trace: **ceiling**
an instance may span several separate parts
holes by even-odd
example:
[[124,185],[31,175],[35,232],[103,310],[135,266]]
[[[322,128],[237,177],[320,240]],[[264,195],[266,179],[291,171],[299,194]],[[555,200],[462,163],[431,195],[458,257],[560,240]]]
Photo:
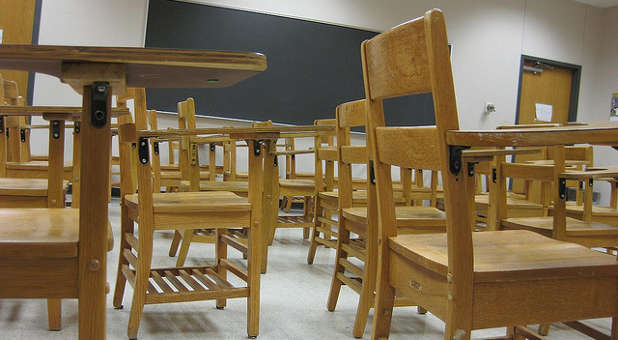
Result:
[[603,8],[607,8],[611,7],[618,6],[618,0],[574,0],[581,3],[583,3],[588,4],[593,6]]

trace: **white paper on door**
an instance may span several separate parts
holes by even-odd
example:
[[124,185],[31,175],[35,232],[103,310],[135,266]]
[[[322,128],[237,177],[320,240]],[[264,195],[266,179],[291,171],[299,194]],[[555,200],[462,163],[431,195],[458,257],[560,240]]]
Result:
[[537,103],[535,104],[536,112],[536,119],[537,121],[550,122],[552,121],[553,111],[553,106],[548,104]]

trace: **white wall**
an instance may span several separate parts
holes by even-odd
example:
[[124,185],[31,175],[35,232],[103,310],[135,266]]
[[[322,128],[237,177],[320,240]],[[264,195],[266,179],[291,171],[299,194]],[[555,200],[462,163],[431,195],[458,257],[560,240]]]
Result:
[[[453,68],[461,128],[492,128],[499,124],[515,122],[520,56],[524,54],[582,65],[582,78],[578,109],[580,121],[606,120],[610,93],[618,89],[616,83],[618,68],[615,64],[617,48],[614,42],[618,29],[615,19],[618,9],[600,9],[569,0],[395,0],[384,1],[364,0],[260,0],[191,0],[193,2],[262,12],[374,30],[385,30],[404,21],[421,15],[428,9],[435,7],[443,9],[446,16],[450,41],[454,44],[453,57]],[[83,0],[45,0],[42,12],[40,44],[142,46],[147,0],[111,0],[105,1]],[[80,98],[67,87],[48,77],[38,75],[35,84],[35,104],[80,104]],[[594,154],[601,164],[611,157],[616,158],[610,151],[600,149]],[[495,103],[498,111],[488,116],[482,112],[486,101]],[[216,121],[201,118],[197,123],[201,126],[218,125]],[[313,161],[301,162],[301,166],[312,167]],[[88,16],[96,12],[94,19]]]

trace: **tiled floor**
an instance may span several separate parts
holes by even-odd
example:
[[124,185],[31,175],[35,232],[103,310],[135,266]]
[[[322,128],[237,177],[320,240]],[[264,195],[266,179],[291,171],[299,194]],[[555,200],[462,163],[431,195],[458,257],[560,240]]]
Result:
[[[307,265],[306,260],[308,241],[302,239],[302,231],[294,229],[277,231],[276,239],[269,252],[269,272],[262,277],[260,332],[259,339],[321,339],[354,339],[351,334],[358,296],[350,289],[343,287],[335,313],[328,312],[325,308],[331,277],[335,251],[319,248],[314,265]],[[214,301],[153,305],[146,305],[139,333],[138,339],[246,339],[246,308],[245,299],[228,300],[228,307],[223,311],[215,309]],[[46,305],[43,300],[0,300],[0,339],[75,339],[77,331],[77,302],[73,300],[63,300],[63,329],[58,332],[46,331],[47,322]],[[392,326],[391,339],[443,339],[443,322],[431,315],[417,315],[414,308],[400,308],[395,311]],[[111,306],[112,294],[108,295],[107,329],[108,339],[127,339],[126,334],[132,289],[127,285],[124,310],[116,310]],[[173,266],[176,260],[167,256],[171,233],[158,232],[155,239],[154,264],[158,266]],[[188,265],[207,264],[214,253],[213,245],[196,244],[190,249]],[[586,339],[586,337],[561,325],[553,325],[549,339]],[[118,253],[117,243],[107,260],[108,280],[112,288],[115,282]],[[119,204],[115,200],[110,206],[110,216],[117,242],[119,231]],[[503,329],[475,331],[472,336],[479,337],[505,334]],[[608,319],[589,321],[605,333],[609,332],[610,323]],[[364,339],[369,339],[371,314],[369,324]],[[230,257],[239,257],[236,252],[230,251]]]

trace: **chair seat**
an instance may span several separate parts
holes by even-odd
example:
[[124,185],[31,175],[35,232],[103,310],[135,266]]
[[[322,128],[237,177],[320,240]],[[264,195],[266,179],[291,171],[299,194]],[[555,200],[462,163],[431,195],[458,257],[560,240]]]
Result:
[[[538,209],[543,210],[543,205],[523,199],[515,197],[507,197],[507,207],[512,208],[521,208]],[[489,195],[483,194],[479,195],[475,195],[475,203],[477,207],[481,206],[486,207],[489,205]]]
[[[51,209],[45,208],[0,209],[0,257],[5,258],[13,257],[26,258],[40,257],[51,258],[69,258],[78,256],[79,222],[79,209],[61,208]],[[108,236],[107,243],[109,252],[113,247],[113,235],[111,231],[111,226],[108,221]]]
[[[198,212],[202,213],[206,212],[229,211],[251,211],[251,205],[246,198],[241,197],[231,192],[225,191],[208,191],[204,192],[188,192],[166,193],[153,193],[153,209],[154,213],[164,213],[169,212],[177,214],[189,212]],[[132,208],[137,209],[138,205],[138,194],[134,194],[125,196],[126,203]]]
[[[521,230],[512,231],[491,231],[472,233],[474,257],[474,273],[473,278],[475,282],[486,282],[506,280],[540,279],[570,277],[592,277],[596,275],[604,275],[615,276],[618,271],[618,264],[614,256],[603,254],[580,245],[560,241],[546,237],[533,232]],[[424,234],[422,235],[400,235],[389,238],[389,247],[395,252],[410,261],[446,277],[448,268],[447,234]]]
[[[161,179],[168,180],[172,180],[176,179],[177,180],[181,180],[181,175],[180,171],[161,171],[160,174]],[[203,179],[208,180],[210,175],[209,171],[200,171],[200,179]]]
[[[363,190],[361,191],[353,191],[353,200],[364,201],[366,202],[367,198],[367,192]],[[322,198],[329,199],[338,199],[340,193],[336,192],[319,192],[319,196]]]
[[[594,215],[610,217],[618,217],[618,210],[607,206],[602,206],[592,205],[592,213],[594,217]],[[584,206],[582,205],[578,205],[574,202],[567,202],[566,209],[567,213],[583,214],[583,210]]]
[[[0,195],[5,196],[47,196],[48,190],[48,179],[37,179],[15,178],[0,178]],[[65,180],[63,182],[63,190],[67,191],[69,182]]]
[[200,184],[200,191],[222,191],[243,192],[248,192],[249,187],[247,181],[228,181],[218,182],[202,181]]
[[[547,236],[551,236],[553,229],[553,216],[547,216],[545,217],[533,217],[511,218],[502,220],[502,227],[510,229],[524,229],[537,232]],[[586,222],[569,217],[566,217],[566,232],[574,236],[597,235],[607,235],[614,234],[618,236],[618,227],[595,222]]]
[[[7,169],[18,169],[25,170],[42,169],[40,170],[47,169],[49,166],[48,161],[30,161],[28,162],[7,162],[6,165]],[[64,170],[69,172],[72,168],[72,162],[64,162]]]
[[[396,206],[395,210],[398,227],[418,227],[419,231],[444,231],[444,227],[446,224],[446,214],[437,208],[424,206]],[[367,223],[367,207],[342,208],[342,213],[343,217],[354,222],[366,225]],[[427,230],[423,227],[429,228]]]
[[280,179],[278,184],[282,187],[299,188],[304,188],[306,189],[315,187],[315,181],[310,179]]

